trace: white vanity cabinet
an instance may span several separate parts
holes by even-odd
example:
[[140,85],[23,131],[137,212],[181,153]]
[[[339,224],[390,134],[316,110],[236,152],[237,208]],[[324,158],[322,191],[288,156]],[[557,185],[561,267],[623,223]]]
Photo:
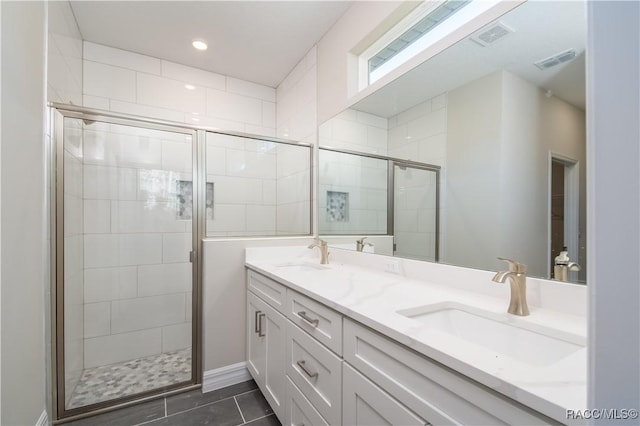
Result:
[[530,425],[559,424],[553,420],[470,379],[371,330],[354,321],[344,318],[344,353],[345,365],[351,365],[427,422],[432,424],[463,425]]
[[397,425],[440,425],[559,424],[553,420],[381,334],[305,295],[254,271],[248,270],[247,321],[247,364],[250,372],[280,420],[285,426],[368,425],[390,424]]
[[284,405],[286,393],[285,366],[286,328],[288,319],[264,301],[251,292],[248,292],[247,299],[247,365],[248,369],[275,413],[279,419],[284,418]]
[[428,423],[392,397],[345,362],[343,368],[343,424],[357,426],[386,425],[424,425]]

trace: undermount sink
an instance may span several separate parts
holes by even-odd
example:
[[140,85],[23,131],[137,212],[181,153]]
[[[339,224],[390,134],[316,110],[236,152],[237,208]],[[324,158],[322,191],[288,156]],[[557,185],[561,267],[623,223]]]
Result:
[[298,261],[300,262],[288,262],[276,265],[277,268],[289,271],[298,272],[313,271],[326,270],[330,268],[325,265],[317,264],[306,262]]
[[451,302],[447,302],[397,311],[401,315],[420,322],[431,330],[445,333],[509,358],[532,365],[539,366],[551,365],[585,347],[585,342],[583,338],[521,321],[515,318],[509,318],[507,314],[501,315],[460,304]]

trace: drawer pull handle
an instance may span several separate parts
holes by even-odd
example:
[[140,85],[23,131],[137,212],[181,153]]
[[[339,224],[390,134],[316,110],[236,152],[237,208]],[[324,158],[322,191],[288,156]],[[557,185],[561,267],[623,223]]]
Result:
[[261,313],[261,311],[257,310],[256,312],[255,310],[254,321],[254,331],[255,333],[259,333],[259,318],[258,318]]
[[258,335],[259,337],[263,337],[267,334],[263,332],[262,325],[262,318],[263,318],[267,315],[263,313],[260,313],[258,316],[258,325],[259,323],[258,331]]
[[306,313],[306,311],[301,311],[297,313],[301,318],[309,324],[314,327],[318,327],[319,321],[319,319],[313,319],[309,317]]
[[301,361],[297,361],[297,364],[302,370],[309,378],[317,378],[318,376],[318,372],[312,373],[309,371],[305,365],[305,361],[303,360],[299,360]]

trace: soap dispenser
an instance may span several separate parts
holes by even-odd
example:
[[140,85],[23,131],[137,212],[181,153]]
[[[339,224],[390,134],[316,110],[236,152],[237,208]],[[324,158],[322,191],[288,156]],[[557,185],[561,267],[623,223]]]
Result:
[[580,267],[579,264],[570,261],[568,254],[567,247],[565,246],[558,256],[555,257],[554,274],[554,279],[560,281],[567,281],[568,277],[568,271],[580,271]]

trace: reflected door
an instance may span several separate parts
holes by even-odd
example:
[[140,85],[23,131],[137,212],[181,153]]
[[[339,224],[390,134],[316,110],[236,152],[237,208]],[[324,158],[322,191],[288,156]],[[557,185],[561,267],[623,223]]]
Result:
[[393,218],[394,256],[429,261],[438,261],[439,224],[438,171],[398,163],[394,163],[393,170],[394,191],[393,196]]
[[72,415],[194,383],[192,347],[193,266],[190,253],[194,250],[194,146],[195,132],[169,131],[160,126],[150,128],[145,125],[124,125],[122,121],[105,122],[59,116],[55,126],[62,124],[62,143],[57,141],[56,162],[58,181],[56,189],[57,253],[57,346],[58,379],[58,416]]

